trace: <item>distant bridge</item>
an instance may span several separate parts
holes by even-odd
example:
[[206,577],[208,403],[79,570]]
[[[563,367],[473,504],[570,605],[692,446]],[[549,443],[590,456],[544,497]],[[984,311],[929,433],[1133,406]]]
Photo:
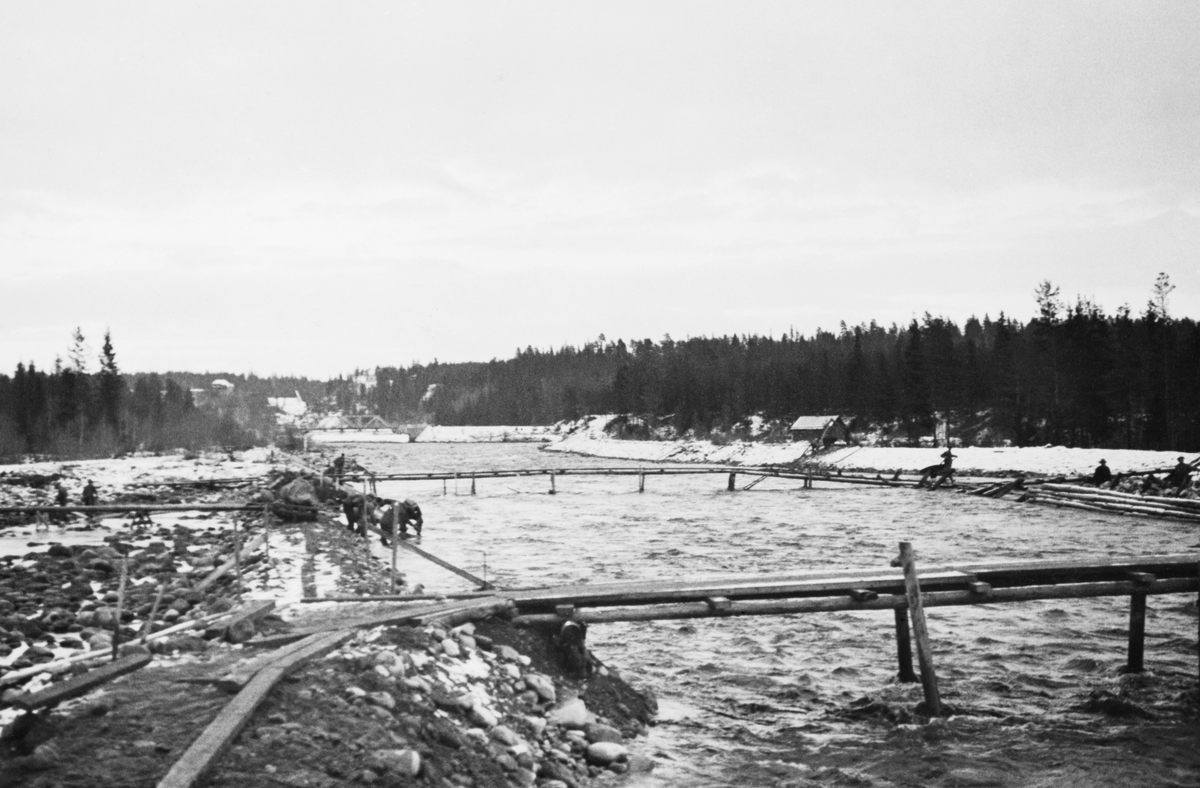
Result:
[[320,424],[309,429],[309,432],[372,432],[387,431],[397,434],[406,434],[414,440],[428,425],[424,423],[406,424],[394,424],[375,414],[358,414],[356,415],[340,415],[336,418],[323,420]]

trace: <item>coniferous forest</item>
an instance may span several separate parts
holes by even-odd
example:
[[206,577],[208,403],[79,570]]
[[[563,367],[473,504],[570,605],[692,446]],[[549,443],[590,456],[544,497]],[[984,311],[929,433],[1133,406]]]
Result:
[[900,445],[933,434],[938,423],[965,445],[1043,445],[1200,451],[1200,323],[1169,314],[1170,281],[1161,274],[1139,314],[1124,306],[1112,315],[1082,297],[1067,304],[1049,281],[1035,289],[1036,316],[1025,322],[1004,316],[971,318],[961,324],[928,314],[903,326],[871,323],[803,336],[792,332],[780,337],[740,336],[597,341],[545,351],[528,347],[507,360],[375,368],[373,388],[352,377],[323,381],[222,374],[236,384],[237,395],[198,408],[188,388],[205,387],[215,375],[184,372],[127,375],[120,373],[111,339],[106,335],[95,372],[83,336],[76,330],[66,360],[58,359],[50,372],[20,363],[12,376],[0,375],[0,458],[30,453],[63,456],[110,456],[121,451],[244,445],[269,439],[274,423],[265,398],[299,393],[316,411],[372,412],[394,421],[465,425],[545,425],[590,414],[622,413],[701,437],[729,436],[752,414],[783,424],[800,415],[839,415],[852,420],[858,432],[877,431]]
[[791,334],[780,337],[736,336],[630,341],[601,338],[582,346],[543,351],[528,348],[503,361],[377,369],[377,387],[369,394],[369,408],[385,417],[403,420],[426,415],[441,424],[544,424],[594,413],[627,413],[667,420],[679,435],[689,430],[699,436],[727,432],[750,413],[785,421],[797,416],[837,414],[856,419],[858,429],[883,428],[898,443],[933,434],[938,418],[966,445],[1062,445],[1088,447],[1200,450],[1200,326],[1193,319],[1173,319],[1169,313],[1170,280],[1160,275],[1141,314],[1125,307],[1110,315],[1083,297],[1066,304],[1050,281],[1035,290],[1037,316],[1024,323],[1005,316],[970,318],[963,325],[929,314],[904,326],[858,325],[808,337]]

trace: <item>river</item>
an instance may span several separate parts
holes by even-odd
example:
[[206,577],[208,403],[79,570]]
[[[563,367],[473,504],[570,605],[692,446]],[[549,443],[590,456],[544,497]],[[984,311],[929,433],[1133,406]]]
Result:
[[[1195,595],[1150,597],[1144,674],[1123,678],[1128,599],[1064,600],[929,610],[928,621],[943,700],[960,713],[923,726],[887,716],[920,700],[919,685],[895,683],[895,643],[889,611],[597,625],[588,632],[591,649],[635,684],[653,690],[660,700],[660,721],[638,747],[660,761],[652,775],[634,778],[636,786],[866,786],[1195,785],[1200,782],[1199,727],[1196,722],[1197,632]],[[1198,551],[1200,539],[1190,524],[1077,512],[944,493],[828,485],[804,491],[798,482],[767,480],[747,491],[727,492],[725,475],[650,477],[639,495],[636,477],[558,477],[554,496],[547,476],[479,480],[470,496],[470,481],[380,482],[380,495],[413,498],[426,515],[422,548],[503,587],[813,569],[877,567],[888,564],[902,539],[913,542],[918,565],[967,559],[1109,557]],[[350,455],[377,472],[617,466],[637,463],[550,454],[522,444],[409,444],[349,447]],[[401,554],[401,571],[430,590],[464,590],[466,582],[410,554]]]

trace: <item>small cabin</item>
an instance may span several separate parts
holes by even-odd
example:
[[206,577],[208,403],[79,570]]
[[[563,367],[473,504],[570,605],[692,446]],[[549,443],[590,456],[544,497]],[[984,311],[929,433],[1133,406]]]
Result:
[[828,446],[838,441],[849,442],[850,436],[849,426],[840,415],[827,415],[825,416],[801,416],[792,425],[789,430],[793,441],[806,441],[814,445]]

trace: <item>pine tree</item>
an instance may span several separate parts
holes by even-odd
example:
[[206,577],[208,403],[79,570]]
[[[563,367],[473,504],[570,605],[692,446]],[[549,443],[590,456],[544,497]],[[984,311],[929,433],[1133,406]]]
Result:
[[102,421],[110,426],[115,430],[119,430],[123,395],[123,386],[116,360],[116,355],[111,341],[110,332],[106,331],[100,360],[102,365],[99,374],[99,408]]

